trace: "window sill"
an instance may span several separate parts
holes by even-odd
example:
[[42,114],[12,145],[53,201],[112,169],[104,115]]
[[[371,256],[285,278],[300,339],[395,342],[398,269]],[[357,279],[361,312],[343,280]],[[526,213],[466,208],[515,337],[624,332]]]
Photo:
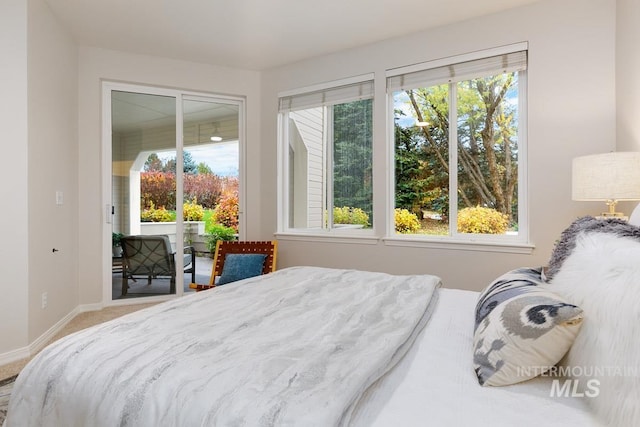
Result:
[[350,244],[366,244],[373,245],[377,244],[380,238],[369,234],[365,235],[359,235],[355,233],[324,233],[302,232],[282,232],[274,234],[278,240],[302,241],[313,242],[347,243]]
[[456,240],[449,238],[445,239],[412,238],[410,237],[386,237],[382,239],[387,246],[392,246],[415,247],[454,250],[492,252],[523,254],[531,254],[536,246],[530,243],[510,242],[483,241],[479,239],[477,240]]
[[450,238],[444,239],[405,237],[398,237],[394,236],[381,238],[370,234],[364,235],[359,235],[355,233],[325,233],[303,232],[279,232],[274,235],[279,240],[334,243],[361,244],[374,245],[381,241],[388,246],[425,248],[470,251],[490,252],[524,254],[531,254],[535,248],[535,245],[529,243],[511,242],[503,242],[475,240],[455,240]]

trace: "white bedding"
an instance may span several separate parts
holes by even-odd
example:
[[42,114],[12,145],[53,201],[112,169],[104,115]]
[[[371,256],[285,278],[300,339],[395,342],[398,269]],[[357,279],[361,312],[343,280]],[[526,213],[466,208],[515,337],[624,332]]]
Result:
[[[142,316],[134,314],[75,335],[44,351],[19,377],[9,410],[8,426],[113,426],[117,425],[192,426],[274,425],[323,426],[346,424],[359,427],[465,426],[580,427],[597,426],[582,399],[569,397],[550,397],[552,378],[540,378],[508,387],[480,387],[472,368],[472,333],[477,292],[439,289],[429,303],[429,296],[438,285],[438,278],[426,275],[411,279],[425,297],[417,305],[415,293],[399,292],[397,305],[382,309],[386,299],[371,291],[392,280],[390,276],[364,272],[345,277],[343,271],[304,268],[279,271],[270,278],[288,277],[312,285],[302,292],[281,293],[260,279],[205,292],[146,310]],[[341,359],[314,345],[339,336],[345,322],[345,306],[361,303],[374,309],[365,318],[360,317],[362,339],[375,345]],[[242,359],[240,350],[248,340],[243,331],[257,326],[254,322],[264,325],[262,331],[286,351],[266,363]],[[379,312],[408,324],[398,339],[398,328],[372,327]],[[83,349],[62,355],[64,349],[95,337],[105,340],[93,351],[86,344]],[[255,312],[251,320],[232,323],[235,330],[226,330],[222,319]],[[300,323],[309,311],[315,312],[321,324],[305,330]],[[392,370],[384,374],[402,355],[432,311],[431,319],[408,352]],[[176,364],[157,365],[158,349],[165,347]],[[283,329],[274,327],[284,320],[271,316],[285,313],[296,320]],[[212,356],[206,349],[217,344],[226,347],[226,357]],[[285,294],[298,300],[290,312],[279,305]],[[272,392],[293,380],[299,388],[281,395]],[[216,329],[218,338],[239,335],[234,345],[208,338]],[[225,302],[241,292],[244,305],[226,307]],[[209,312],[194,314],[188,305],[211,307]],[[286,414],[264,411],[278,401]],[[319,389],[313,385],[323,372],[326,380]],[[275,372],[283,373],[272,378],[275,388],[263,381]],[[222,368],[214,379],[209,371],[212,367]],[[271,348],[260,344],[252,347],[259,351]],[[331,359],[338,364],[324,365],[325,359]],[[345,377],[354,370],[360,370],[357,376]],[[143,410],[134,418],[133,407]],[[126,408],[131,418],[120,417]],[[310,352],[302,349],[310,345],[315,349]],[[343,336],[354,339],[352,331]],[[262,286],[256,293],[251,286]],[[182,332],[176,337],[170,330]],[[295,362],[291,354],[301,356]],[[206,408],[216,408],[209,415]]]
[[288,269],[171,301],[68,336],[43,350],[18,376],[10,402],[6,427],[29,426],[222,426],[327,426],[347,424],[353,407],[367,388],[401,359],[429,318],[439,280],[436,276],[393,276],[376,273],[301,267]]
[[522,383],[505,387],[480,387],[472,367],[472,348],[474,316],[478,293],[451,289],[440,289],[437,304],[429,325],[425,328],[403,360],[369,392],[367,404],[360,406],[354,425],[365,427],[414,426],[457,427],[461,426],[578,427],[599,426],[589,412],[585,401],[576,397],[550,397],[552,377],[541,377]]

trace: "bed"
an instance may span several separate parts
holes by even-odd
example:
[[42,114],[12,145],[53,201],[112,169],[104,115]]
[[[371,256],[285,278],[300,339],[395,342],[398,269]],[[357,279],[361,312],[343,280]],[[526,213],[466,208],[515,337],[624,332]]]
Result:
[[[480,293],[442,288],[439,278],[431,275],[401,275],[311,267],[293,267],[173,300],[70,335],[46,348],[18,375],[4,427],[27,426],[391,426],[594,426],[615,424],[598,422],[591,400],[575,396],[554,396],[551,391],[556,378],[544,375],[512,385],[497,387],[481,386],[472,362],[474,351],[474,322]],[[558,253],[549,287],[563,287],[562,263],[570,263],[572,255]],[[635,406],[617,426],[634,419]]]

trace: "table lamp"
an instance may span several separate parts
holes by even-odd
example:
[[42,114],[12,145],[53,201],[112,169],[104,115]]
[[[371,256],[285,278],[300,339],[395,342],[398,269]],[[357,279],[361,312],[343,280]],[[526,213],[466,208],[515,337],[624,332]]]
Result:
[[572,168],[572,199],[576,201],[604,201],[608,207],[608,212],[602,213],[602,217],[625,217],[622,213],[615,211],[617,201],[625,201],[640,200],[640,152],[612,152],[608,153],[584,156],[573,159]]

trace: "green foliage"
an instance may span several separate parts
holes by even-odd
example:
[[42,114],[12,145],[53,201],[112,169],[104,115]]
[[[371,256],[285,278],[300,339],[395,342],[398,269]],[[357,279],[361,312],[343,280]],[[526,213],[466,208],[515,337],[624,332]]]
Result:
[[[456,101],[455,122],[449,124],[449,85],[445,84],[424,88],[417,88],[396,94],[395,129],[395,182],[396,206],[416,213],[425,210],[435,211],[447,218],[449,201],[449,167],[457,168],[457,179],[459,207],[488,206],[509,216],[510,221],[517,222],[517,172],[518,152],[517,87],[518,73],[499,73],[494,76],[481,77],[458,82],[456,86],[457,97]],[[450,153],[449,126],[456,126],[458,165],[449,165]],[[427,122],[426,126],[414,126],[417,121]]]
[[112,245],[113,247],[117,247],[121,246],[121,240],[124,236],[122,233],[114,232],[112,234]]
[[212,217],[212,221],[233,229],[236,233],[238,231],[239,211],[238,200],[238,196],[237,192],[226,191],[222,196],[219,203],[215,208]]
[[407,209],[397,208],[394,210],[395,228],[395,232],[405,234],[416,233],[420,228],[420,222],[416,214],[409,212]]
[[372,118],[373,104],[371,98],[342,104],[335,105],[333,111],[333,194],[335,206],[350,206],[361,209],[370,217],[372,213],[372,152],[373,130]]
[[144,172],[159,172],[163,171],[163,162],[156,153],[151,153],[147,159],[144,165]]
[[197,166],[197,174],[206,174],[211,175],[214,173],[213,172],[209,166],[205,163],[204,162],[200,162]]
[[164,206],[156,209],[152,201],[150,207],[145,209],[141,212],[141,218],[140,218],[142,222],[171,222],[175,221],[175,213],[166,210]]
[[365,227],[369,227],[369,216],[363,209],[344,206],[345,207],[334,207],[333,212],[333,220],[334,224],[357,224],[362,225]]
[[[151,153],[145,162],[144,169],[145,172],[170,172],[175,174],[177,161],[175,156],[165,161],[161,160],[157,154],[158,153]],[[183,172],[186,174],[194,174],[198,173],[198,167],[195,163],[190,152],[188,151],[183,151]]]
[[197,203],[197,199],[192,200],[194,201],[183,203],[183,219],[186,221],[201,221],[204,216],[204,210],[203,206]]
[[197,172],[197,166],[194,161],[190,152],[188,151],[183,151],[183,172],[186,174],[196,174]]
[[446,216],[448,212],[448,175],[438,173],[438,165],[432,163],[427,150],[425,137],[420,129],[412,128],[403,128],[396,125],[395,130],[395,181],[396,187],[395,198],[396,206],[417,214],[424,210],[431,210]]
[[505,234],[509,223],[507,215],[499,212],[494,209],[478,206],[471,208],[464,208],[458,212],[457,228],[459,233],[486,234]]
[[227,241],[231,241],[236,239],[236,231],[232,228],[224,226],[220,224],[208,224],[205,229],[206,233],[205,239],[207,247],[212,254],[214,253],[217,241],[220,240]]

